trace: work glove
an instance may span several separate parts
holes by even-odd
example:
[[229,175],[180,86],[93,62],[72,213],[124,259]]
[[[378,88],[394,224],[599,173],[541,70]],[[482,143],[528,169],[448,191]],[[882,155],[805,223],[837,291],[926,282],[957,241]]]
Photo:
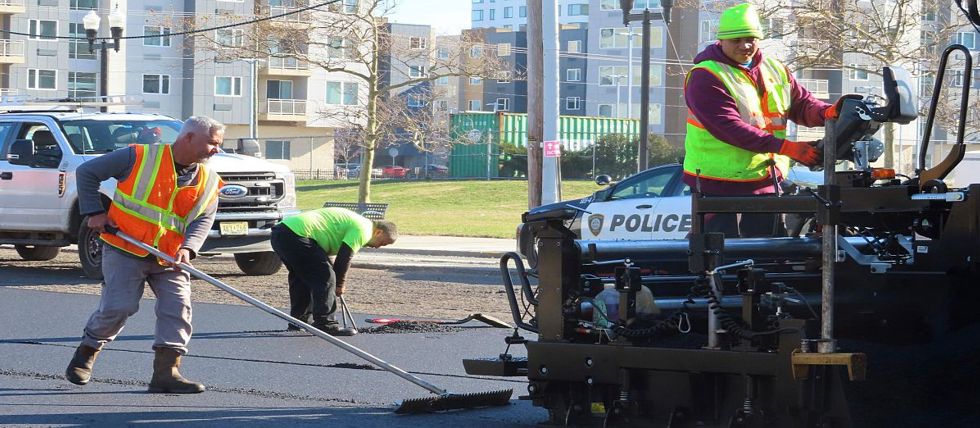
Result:
[[818,146],[821,140],[806,142],[796,142],[788,140],[784,140],[778,154],[787,156],[807,166],[817,166],[821,164],[823,160],[822,150]]
[[850,94],[845,94],[840,97],[834,104],[824,111],[824,119],[836,119],[839,117],[841,108],[844,100],[849,99],[854,99],[859,100],[863,99],[863,96],[859,94]]

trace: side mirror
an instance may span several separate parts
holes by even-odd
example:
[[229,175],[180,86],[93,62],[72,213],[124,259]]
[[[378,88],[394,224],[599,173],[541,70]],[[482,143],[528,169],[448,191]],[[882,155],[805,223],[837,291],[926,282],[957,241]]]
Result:
[[35,147],[33,140],[25,139],[18,139],[13,142],[6,156],[8,162],[15,165],[23,165],[27,166],[34,162]]
[[883,68],[883,90],[888,103],[883,109],[882,113],[885,114],[889,121],[906,124],[917,118],[917,108],[918,100],[917,92],[910,86],[911,76],[906,70],[900,67],[892,66],[887,66]]
[[595,179],[595,184],[599,185],[600,186],[604,186],[609,185],[612,181],[611,177],[609,175],[603,174],[602,175],[598,175]]

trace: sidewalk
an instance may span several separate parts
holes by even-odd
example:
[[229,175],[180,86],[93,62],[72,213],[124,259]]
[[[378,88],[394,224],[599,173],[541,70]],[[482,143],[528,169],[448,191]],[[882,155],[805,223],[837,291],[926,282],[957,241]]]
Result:
[[515,251],[517,242],[513,239],[486,238],[437,236],[417,235],[400,235],[395,244],[377,249],[366,249],[370,251],[375,251],[383,253],[397,253],[418,254],[442,256],[471,257],[498,257],[506,252]]

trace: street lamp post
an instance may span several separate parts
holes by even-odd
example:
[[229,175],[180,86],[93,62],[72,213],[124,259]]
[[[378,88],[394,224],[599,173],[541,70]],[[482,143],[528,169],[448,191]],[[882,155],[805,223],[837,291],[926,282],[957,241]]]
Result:
[[642,34],[641,84],[640,139],[638,153],[638,172],[645,170],[648,166],[648,137],[649,117],[650,59],[650,42],[651,20],[655,18],[663,19],[666,24],[670,24],[670,10],[673,4],[673,0],[661,0],[663,11],[659,13],[653,13],[646,7],[642,13],[632,14],[634,0],[620,0],[620,4],[623,14],[623,22],[627,27],[631,21],[642,21]]
[[633,78],[633,70],[632,66],[633,62],[633,49],[634,51],[633,38],[638,35],[633,32],[631,27],[627,27],[629,31],[625,32],[619,32],[618,35],[624,35],[628,37],[628,57],[627,80],[628,91],[627,94],[627,118],[632,120],[632,98]]
[[615,118],[622,118],[621,111],[621,103],[620,99],[621,87],[621,82],[623,78],[628,77],[619,73],[614,75],[609,75],[608,78],[615,79],[616,93],[616,105]]
[[[118,52],[120,48],[120,43],[125,23],[125,17],[118,9],[118,3],[115,8],[108,16],[112,41],[112,47],[114,51]],[[108,45],[105,38],[100,38],[100,45],[101,56],[100,61],[100,96],[102,103],[107,103],[108,99],[107,89],[108,83]],[[93,49],[101,19],[95,11],[91,10],[83,18],[83,24],[89,44],[89,51],[93,53]],[[100,107],[101,112],[107,112],[107,105],[105,104]]]

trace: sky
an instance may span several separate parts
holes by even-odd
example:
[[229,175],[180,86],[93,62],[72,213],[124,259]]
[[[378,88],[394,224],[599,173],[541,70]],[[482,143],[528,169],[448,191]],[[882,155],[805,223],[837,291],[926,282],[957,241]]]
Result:
[[425,24],[432,25],[437,35],[446,34],[459,34],[461,29],[470,28],[470,20],[471,0],[391,0],[396,6],[393,12],[389,17],[392,22],[411,24]]

